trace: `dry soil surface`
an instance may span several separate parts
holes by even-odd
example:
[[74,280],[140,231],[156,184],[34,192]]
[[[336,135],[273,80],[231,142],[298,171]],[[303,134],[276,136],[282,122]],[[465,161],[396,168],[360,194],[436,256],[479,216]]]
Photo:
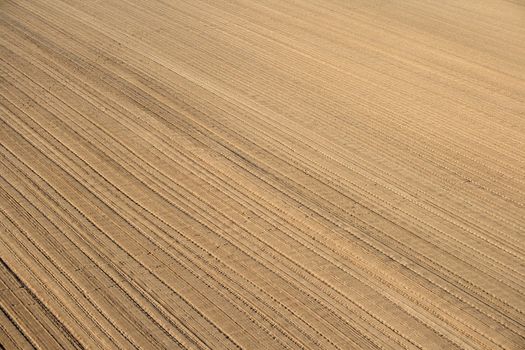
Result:
[[525,3],[521,0],[289,0],[0,0],[0,343],[4,348],[181,349],[525,349]]

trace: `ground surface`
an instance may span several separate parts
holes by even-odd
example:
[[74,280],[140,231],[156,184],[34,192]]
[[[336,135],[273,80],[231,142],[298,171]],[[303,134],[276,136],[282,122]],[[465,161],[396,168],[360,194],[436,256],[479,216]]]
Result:
[[522,1],[243,0],[125,0],[0,0],[0,343],[7,348],[275,349],[525,349],[525,7]]

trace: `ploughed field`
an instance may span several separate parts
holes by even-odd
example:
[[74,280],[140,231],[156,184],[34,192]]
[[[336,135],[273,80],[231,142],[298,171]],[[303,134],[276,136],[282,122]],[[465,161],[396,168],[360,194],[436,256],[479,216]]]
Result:
[[180,349],[525,349],[525,5],[522,1],[406,0],[148,0],[0,0],[0,344],[5,348]]

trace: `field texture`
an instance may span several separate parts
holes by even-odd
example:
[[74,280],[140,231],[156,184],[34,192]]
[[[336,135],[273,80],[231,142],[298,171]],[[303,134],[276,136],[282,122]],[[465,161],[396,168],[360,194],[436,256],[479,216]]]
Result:
[[0,343],[4,348],[84,349],[525,349],[525,3],[520,0],[255,0],[0,0]]

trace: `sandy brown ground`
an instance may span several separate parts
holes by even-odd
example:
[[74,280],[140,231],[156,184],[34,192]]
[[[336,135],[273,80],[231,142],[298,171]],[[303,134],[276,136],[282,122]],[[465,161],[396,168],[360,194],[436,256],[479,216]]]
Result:
[[0,342],[4,348],[175,349],[525,349],[525,3],[521,1],[419,0],[216,0],[0,0]]

